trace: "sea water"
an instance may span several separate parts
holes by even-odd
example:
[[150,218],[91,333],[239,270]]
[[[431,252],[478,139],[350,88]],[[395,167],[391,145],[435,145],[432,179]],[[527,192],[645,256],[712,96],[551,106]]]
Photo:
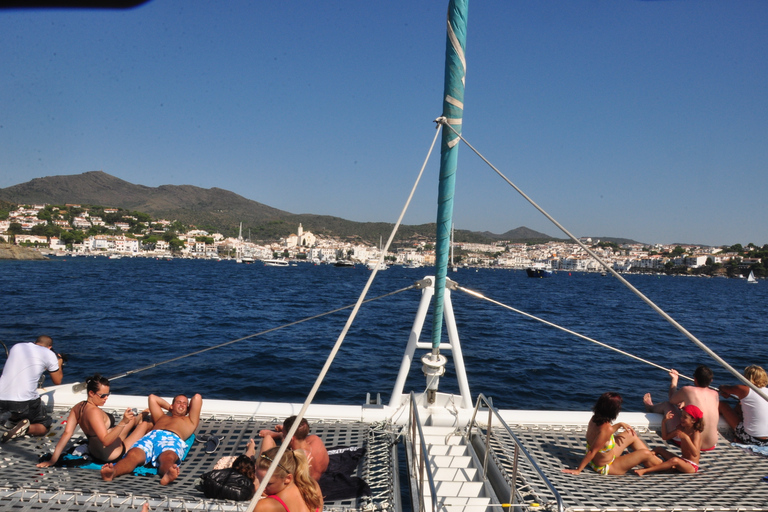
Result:
[[[371,272],[360,265],[353,269],[302,263],[287,268],[222,261],[84,258],[66,257],[44,261],[0,261],[0,340],[8,347],[46,333],[54,338],[55,349],[69,356],[64,368],[65,382],[81,381],[95,371],[109,377],[146,367],[227,342],[244,339],[217,349],[165,363],[113,381],[111,391],[130,395],[200,393],[206,398],[303,402],[350,315],[351,308],[282,329],[275,328],[355,303]],[[588,410],[602,391],[616,391],[624,395],[624,410],[642,411],[642,395],[649,391],[656,400],[666,398],[668,373],[455,290],[452,296],[471,392],[488,395],[501,408]],[[648,360],[691,376],[696,365],[707,364],[715,371],[715,385],[735,382],[723,368],[609,275],[560,272],[548,279],[531,279],[521,270],[462,269],[448,275],[460,286]],[[626,275],[627,279],[740,372],[748,364],[768,365],[768,280],[755,285],[736,279]],[[388,403],[421,293],[409,290],[363,305],[314,401],[321,403],[363,404],[368,392]],[[374,297],[405,288],[431,273],[431,269],[406,269],[398,266],[379,272],[367,297]],[[423,391],[425,383],[416,355],[405,390]],[[445,391],[458,391],[449,353],[449,365],[439,387]],[[421,340],[431,340],[431,321],[427,320]]]

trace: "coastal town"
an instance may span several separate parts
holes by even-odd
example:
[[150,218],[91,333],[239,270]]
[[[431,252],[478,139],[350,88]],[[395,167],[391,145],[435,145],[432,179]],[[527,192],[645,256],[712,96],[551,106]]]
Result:
[[[255,243],[242,236],[232,237],[183,226],[179,223],[117,208],[88,207],[77,204],[56,205],[34,204],[20,206],[0,217],[0,239],[5,242],[34,248],[44,254],[62,256],[84,256],[216,259],[230,259],[247,263],[255,261],[304,261],[316,263],[335,263],[341,261],[363,264],[380,260],[381,248],[358,241],[346,241],[333,237],[317,236],[298,225],[295,233],[272,243]],[[766,247],[758,247],[751,243],[746,246],[714,247],[693,245],[625,244],[582,238],[582,242],[616,270],[626,272],[659,272],[694,273],[706,267],[714,275],[742,276],[752,271],[759,277],[765,277]],[[600,264],[577,244],[561,241],[533,244],[510,241],[499,241],[488,244],[457,242],[453,244],[455,266],[488,267],[521,269],[533,266],[545,266],[554,270],[582,272],[599,272],[603,270]],[[434,265],[434,240],[421,239],[396,248],[385,256],[386,263],[415,267]]]

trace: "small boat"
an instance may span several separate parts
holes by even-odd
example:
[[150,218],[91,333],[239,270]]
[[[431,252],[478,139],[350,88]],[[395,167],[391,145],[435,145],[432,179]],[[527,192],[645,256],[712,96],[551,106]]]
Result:
[[287,260],[279,259],[265,259],[264,261],[263,259],[264,266],[282,267],[286,267],[289,266],[289,262]]
[[355,264],[351,261],[347,260],[337,260],[334,264],[335,267],[337,267],[354,268]]
[[551,266],[543,263],[535,263],[532,265],[525,269],[528,277],[537,278],[541,278],[550,277],[554,274]]
[[379,260],[373,259],[367,261],[366,265],[369,270],[379,269],[377,270],[387,270],[388,266],[383,261],[379,262]]
[[751,270],[748,276],[747,281],[749,283],[757,284],[758,281],[757,280],[754,275],[754,272],[752,271]]

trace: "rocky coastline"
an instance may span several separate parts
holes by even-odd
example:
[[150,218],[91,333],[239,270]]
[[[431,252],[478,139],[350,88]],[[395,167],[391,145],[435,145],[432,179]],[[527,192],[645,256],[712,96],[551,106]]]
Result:
[[30,248],[7,244],[0,244],[0,260],[47,260],[49,259],[38,251]]

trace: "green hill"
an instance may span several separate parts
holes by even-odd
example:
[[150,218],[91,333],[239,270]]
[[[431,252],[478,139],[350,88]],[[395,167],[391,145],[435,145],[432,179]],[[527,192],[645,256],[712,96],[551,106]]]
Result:
[[[380,237],[386,238],[391,231],[393,223],[362,223],[325,215],[295,214],[274,208],[219,188],[206,189],[189,185],[165,185],[154,187],[133,184],[98,170],[76,175],[64,175],[39,178],[0,190],[0,201],[16,204],[76,204],[123,208],[146,213],[157,219],[177,220],[184,224],[231,236],[237,235],[242,221],[244,237],[249,231],[252,240],[275,240],[295,232],[300,222],[306,230],[319,235],[360,240],[377,245]],[[546,241],[554,238],[523,227],[499,235],[461,230],[455,232],[455,242],[489,243],[500,240],[527,241]],[[400,228],[396,242],[422,239],[433,240],[435,235],[435,223],[419,225],[404,225]]]

